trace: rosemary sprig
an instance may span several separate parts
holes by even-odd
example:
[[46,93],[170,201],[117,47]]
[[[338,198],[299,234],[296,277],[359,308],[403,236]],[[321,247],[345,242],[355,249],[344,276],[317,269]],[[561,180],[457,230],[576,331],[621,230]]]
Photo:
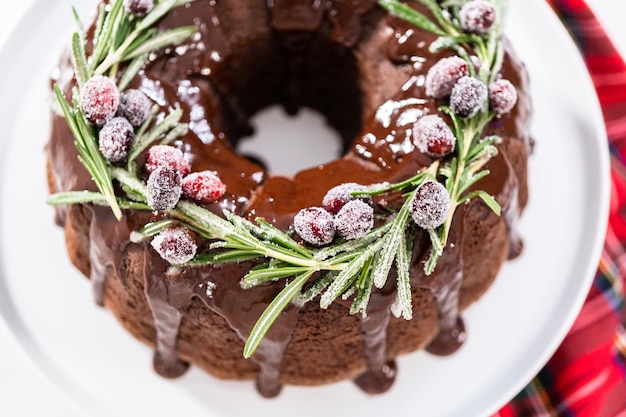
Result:
[[[123,0],[114,0],[109,10],[103,6],[100,7],[100,13],[96,26],[93,52],[89,58],[86,54],[84,30],[75,10],[73,11],[79,30],[72,35],[71,55],[77,86],[73,94],[73,106],[69,104],[58,85],[54,84],[54,91],[63,114],[75,138],[80,160],[93,178],[96,185],[108,203],[117,219],[121,219],[122,213],[114,192],[110,166],[99,151],[96,131],[86,120],[78,104],[80,90],[86,81],[93,76],[107,73],[110,77],[115,78],[120,64],[138,57],[144,57],[143,61],[131,61],[130,70],[123,79],[124,88],[145,62],[146,54],[180,42],[197,32],[194,26],[182,27],[155,35],[153,25],[170,10],[182,2],[175,0],[164,0],[158,3],[152,11],[139,20],[135,19],[124,10]],[[173,125],[159,125],[165,132],[177,128],[176,133],[182,133],[186,127],[178,125],[179,117]],[[160,137],[161,131],[152,131],[153,136]],[[170,115],[167,119],[169,123],[174,118]]]
[[[499,138],[480,139],[481,133],[494,116],[486,104],[476,116],[467,119],[458,117],[447,106],[440,109],[452,118],[454,126],[454,132],[457,139],[457,153],[448,166],[441,167],[438,174],[446,178],[445,184],[451,198],[451,208],[447,221],[435,231],[430,230],[429,234],[433,248],[430,256],[425,265],[425,274],[432,274],[442,253],[439,248],[445,247],[453,217],[457,207],[469,199],[477,197],[483,200],[496,214],[500,215],[500,207],[493,197],[480,190],[467,195],[468,189],[479,180],[490,173],[480,168],[498,152],[494,145]],[[434,0],[412,0],[425,6],[435,18],[436,22],[431,22],[433,26],[422,24],[423,20],[428,18],[400,0],[379,0],[379,4],[393,14],[439,36],[430,46],[431,51],[448,48],[452,48],[467,61],[469,69],[474,72],[474,64],[466,51],[474,51],[480,63],[477,76],[486,86],[494,81],[501,67],[504,54],[501,40],[503,7],[501,1],[493,1],[500,17],[498,23],[487,35],[481,36],[463,31],[459,22],[459,10],[464,2],[450,1],[443,5]],[[442,12],[445,6],[448,13]]]
[[54,91],[66,121],[75,139],[75,145],[79,153],[79,159],[92,177],[96,185],[101,192],[104,198],[108,203],[117,219],[121,219],[122,216],[120,208],[117,202],[110,172],[106,161],[98,149],[97,141],[94,130],[85,119],[78,105],[72,109],[64,97],[59,87],[55,83]]
[[140,19],[135,19],[123,10],[123,0],[115,0],[112,4],[110,11],[104,13],[104,19],[100,30],[97,34],[94,41],[94,50],[90,67],[93,74],[115,76],[119,64],[137,57],[166,47],[175,44],[192,36],[197,30],[195,26],[188,26],[172,29],[158,34],[154,34],[154,25],[174,7],[181,3],[177,0],[163,0],[157,3],[151,11]]

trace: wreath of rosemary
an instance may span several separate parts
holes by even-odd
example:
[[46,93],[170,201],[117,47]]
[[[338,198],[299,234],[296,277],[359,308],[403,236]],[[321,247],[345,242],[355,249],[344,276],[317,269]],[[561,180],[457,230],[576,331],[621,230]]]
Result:
[[[394,316],[412,319],[412,308],[409,270],[413,238],[417,226],[411,222],[410,206],[419,186],[427,180],[436,180],[443,183],[451,198],[450,215],[440,227],[427,231],[433,247],[424,268],[426,274],[432,273],[446,245],[455,209],[472,198],[480,198],[499,216],[500,207],[493,197],[482,191],[469,191],[471,186],[490,173],[482,167],[496,152],[497,137],[480,138],[484,128],[495,115],[486,104],[474,117],[460,118],[446,106],[439,108],[453,120],[452,130],[457,140],[455,154],[444,161],[436,161],[405,181],[354,194],[354,196],[373,196],[388,193],[402,193],[406,199],[400,209],[388,216],[388,220],[362,237],[348,241],[339,240],[322,248],[306,247],[259,217],[254,223],[227,211],[222,218],[190,201],[182,200],[172,209],[166,211],[166,219],[151,223],[132,233],[131,240],[135,242],[146,240],[175,225],[183,225],[211,242],[209,253],[199,254],[183,268],[221,263],[255,260],[261,262],[240,281],[244,289],[272,281],[284,280],[285,285],[258,320],[247,340],[243,354],[247,359],[253,354],[268,330],[286,306],[293,302],[303,304],[320,296],[320,307],[326,308],[337,298],[353,298],[350,313],[366,316],[372,287],[383,288],[393,264],[397,270],[397,297],[392,308]],[[190,0],[161,0],[144,18],[136,19],[123,9],[123,0],[114,0],[109,6],[101,6],[91,56],[86,55],[82,26],[72,37],[72,56],[76,81],[72,104],[68,103],[58,86],[53,86],[61,110],[74,137],[80,160],[93,178],[99,192],[61,192],[48,197],[47,203],[54,206],[70,204],[92,204],[109,206],[119,220],[122,216],[121,209],[153,211],[147,203],[147,186],[136,174],[136,158],[153,144],[168,143],[186,133],[187,125],[180,123],[181,111],[173,111],[159,122],[154,121],[159,106],[154,106],[151,117],[138,129],[125,167],[113,166],[100,153],[95,129],[81,112],[79,99],[81,86],[93,75],[106,75],[117,81],[120,91],[124,90],[144,65],[150,53],[185,40],[197,32],[195,27],[183,27],[157,33],[154,24],[174,7],[186,4]],[[439,36],[430,46],[431,51],[450,47],[468,63],[471,74],[487,85],[494,81],[501,67],[504,52],[501,42],[501,22],[485,35],[463,33],[459,21],[459,10],[468,0],[411,0],[425,5],[435,19],[431,20],[400,0],[378,0],[379,5],[390,13]],[[468,52],[472,50],[481,64],[476,70]],[[120,184],[125,196],[115,196],[114,181]],[[502,18],[501,0],[491,0]]]

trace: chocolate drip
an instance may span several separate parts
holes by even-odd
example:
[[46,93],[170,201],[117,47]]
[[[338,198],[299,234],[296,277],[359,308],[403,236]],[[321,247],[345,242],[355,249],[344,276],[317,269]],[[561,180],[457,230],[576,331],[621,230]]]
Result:
[[448,242],[432,276],[423,278],[421,285],[429,290],[434,297],[438,312],[439,320],[439,332],[427,347],[427,351],[433,354],[441,356],[450,355],[459,349],[464,342],[466,337],[464,324],[459,312],[459,298],[463,279],[464,259],[463,252],[465,228],[465,219],[466,207],[459,207],[455,215]]
[[[517,229],[517,225],[520,213],[519,202],[519,182],[517,178],[514,174],[508,175],[509,181],[508,186],[509,196],[503,196],[504,203],[502,209],[502,214],[507,226],[509,238],[509,250],[508,259],[513,259],[517,257],[522,253],[524,245],[523,240]],[[509,169],[512,174],[513,170],[507,156],[505,154],[504,159],[507,163]]]
[[89,247],[90,274],[95,302],[100,306],[104,306],[104,297],[106,281],[109,271],[114,274],[114,277],[124,283],[126,276],[124,271],[126,248],[129,242],[129,237],[130,232],[129,225],[125,222],[117,222],[113,217],[108,208],[100,207],[90,207],[91,213],[90,236],[92,242]]
[[[216,267],[211,271],[195,271],[195,277],[202,280],[198,285],[194,285],[194,295],[203,301],[206,306],[224,318],[243,342],[247,340],[256,321],[265,309],[278,293],[280,289],[273,286],[261,286],[249,289],[242,289],[240,281],[249,269],[251,264],[241,264],[234,268],[229,268],[227,273],[220,267]],[[292,304],[286,308],[273,325],[266,335],[251,360],[259,365],[259,373],[257,379],[257,388],[260,394],[266,397],[276,397],[282,389],[281,378],[284,354],[296,326],[300,307]],[[206,272],[212,272],[208,280]]]
[[520,255],[523,249],[523,240],[517,230],[517,224],[520,212],[519,199],[519,181],[516,176],[510,161],[506,153],[501,152],[491,159],[485,167],[491,171],[487,181],[483,181],[479,185],[483,191],[497,196],[497,201],[501,206],[502,216],[507,226],[509,241],[509,250],[508,259],[512,259]]
[[361,318],[360,325],[363,338],[363,343],[367,366],[367,371],[356,378],[354,382],[364,391],[371,394],[378,394],[387,391],[392,385],[395,380],[396,374],[396,368],[395,361],[387,359],[387,331],[391,316],[391,305],[395,297],[388,295],[384,295],[380,292],[376,292],[371,295],[368,313],[366,317]]
[[271,17],[270,24],[278,32],[284,63],[284,75],[285,79],[284,92],[285,96],[283,105],[288,114],[296,114],[301,105],[302,87],[302,79],[309,49],[315,33],[321,22],[324,14],[324,2],[320,0],[269,0],[268,5]]
[[307,53],[313,40],[312,32],[296,31],[288,33],[282,33],[279,35],[283,52],[283,57],[285,64],[285,73],[284,98],[283,105],[288,114],[296,114],[302,105],[302,88],[304,72],[304,68],[306,67]]
[[191,301],[192,291],[188,284],[175,272],[168,271],[169,267],[147,244],[144,250],[144,267],[145,293],[153,315],[156,334],[156,349],[153,360],[153,367],[158,374],[167,378],[175,378],[183,375],[189,366],[186,362],[181,361],[178,356],[177,343],[180,326],[185,312],[189,307]]

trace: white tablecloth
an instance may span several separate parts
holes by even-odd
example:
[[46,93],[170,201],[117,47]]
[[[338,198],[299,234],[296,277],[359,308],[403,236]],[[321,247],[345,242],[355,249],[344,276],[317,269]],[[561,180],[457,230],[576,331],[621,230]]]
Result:
[[[55,417],[80,417],[60,393],[32,367],[22,353],[18,351],[8,335],[0,330],[0,416],[13,417],[34,417],[38,416]],[[626,14],[626,3],[622,0],[588,0],[588,4],[594,9],[612,37],[619,49],[626,55],[626,25],[624,21]],[[0,16],[0,47],[2,46],[20,18],[35,0],[0,0],[1,9]]]

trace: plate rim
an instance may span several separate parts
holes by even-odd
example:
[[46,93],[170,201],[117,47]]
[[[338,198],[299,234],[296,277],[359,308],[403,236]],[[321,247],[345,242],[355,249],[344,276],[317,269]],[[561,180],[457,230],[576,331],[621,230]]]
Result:
[[[53,370],[41,363],[43,357],[42,352],[34,354],[33,350],[38,350],[37,346],[31,346],[32,341],[25,326],[20,327],[10,323],[7,318],[7,310],[17,311],[12,304],[6,288],[6,281],[4,269],[4,255],[3,244],[0,239],[0,322],[14,345],[31,366],[41,375],[66,399],[68,403],[82,413],[92,415],[72,397],[55,381],[63,379],[63,375],[53,375],[57,370]],[[600,194],[604,197],[596,209],[600,215],[596,223],[605,226],[597,228],[594,236],[593,253],[589,258],[599,260],[603,246],[608,222],[610,187],[610,168],[608,146],[606,130],[600,104],[593,88],[593,83],[590,74],[585,70],[587,88],[591,88],[595,99],[593,106],[593,120],[589,125],[594,127],[594,135],[598,143],[607,142],[607,147],[598,146],[601,167]],[[597,261],[588,263],[587,271],[585,271],[587,291],[579,291],[566,320],[567,324],[560,327],[560,334],[552,339],[550,347],[546,349],[541,361],[542,367],[556,350],[573,324],[583,305],[585,298],[594,278],[594,272],[597,267]],[[4,43],[0,45],[0,58],[10,55],[11,45],[15,48],[19,40],[27,31],[28,21],[35,15],[41,15],[41,10],[34,10],[43,3],[48,7],[55,8],[60,6],[52,2],[44,2],[40,0],[34,0],[14,27]],[[584,61],[570,36],[546,3],[539,0],[533,0],[534,6],[542,8],[544,12],[559,23],[559,35],[565,42],[571,56],[576,58],[581,68],[586,69]],[[535,376],[539,369],[528,369],[526,382],[521,381],[507,391],[507,400],[511,398]],[[0,149],[4,149],[9,141],[0,141]],[[498,406],[494,405],[492,412],[497,411]]]

